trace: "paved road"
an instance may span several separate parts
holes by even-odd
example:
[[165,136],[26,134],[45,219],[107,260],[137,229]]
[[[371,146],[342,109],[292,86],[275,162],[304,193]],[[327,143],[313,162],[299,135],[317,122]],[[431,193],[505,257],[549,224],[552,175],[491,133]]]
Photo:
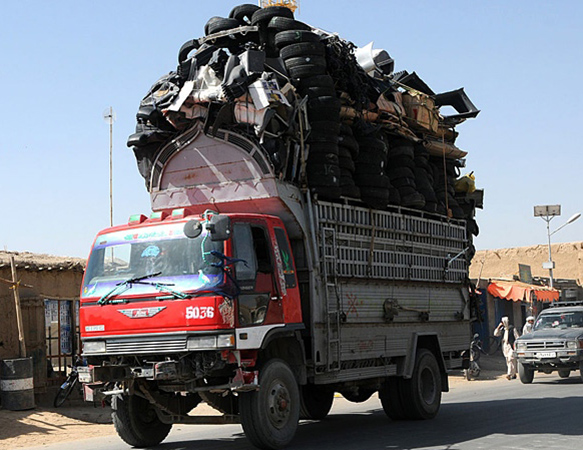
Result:
[[[576,377],[561,379],[554,375],[537,375],[532,385],[523,385],[517,380],[474,381],[455,384],[450,392],[444,395],[443,405],[437,418],[431,421],[407,422],[392,422],[385,415],[376,396],[361,404],[350,403],[341,398],[336,399],[331,415],[323,422],[303,422],[295,439],[289,449],[316,450],[330,449],[339,450],[381,449],[388,450],[477,450],[486,449],[499,450],[568,449],[583,449],[581,422],[583,418],[583,383]],[[158,448],[162,450],[234,450],[253,449],[242,433],[239,425],[217,426],[182,426],[174,427],[169,437]],[[47,450],[125,450],[130,448],[115,435],[102,438],[38,447]]]

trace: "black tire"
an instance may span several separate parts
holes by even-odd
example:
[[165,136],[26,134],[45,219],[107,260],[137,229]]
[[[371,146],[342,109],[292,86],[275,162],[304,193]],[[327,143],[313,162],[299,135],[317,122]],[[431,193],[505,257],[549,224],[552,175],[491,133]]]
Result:
[[326,133],[338,135],[338,132],[340,125],[337,121],[323,120],[321,121],[313,121],[310,123],[311,127],[311,132],[322,133]]
[[332,142],[317,141],[315,142],[310,141],[309,154],[316,153],[333,153],[338,155],[338,147],[336,143]]
[[526,366],[519,362],[518,363],[518,373],[520,381],[524,384],[530,384],[533,382],[534,376],[534,369],[530,367]]
[[78,377],[68,377],[66,381],[66,386],[59,389],[54,399],[53,403],[54,407],[58,407],[62,406],[65,401],[73,390],[76,385],[78,381]]
[[355,171],[355,166],[354,162],[351,157],[339,156],[338,159],[338,164],[340,168],[349,171],[350,173],[354,173]]
[[277,6],[260,9],[253,13],[251,20],[251,25],[263,24],[270,21],[274,17],[280,16],[281,17],[286,17],[292,19],[294,18],[293,12],[289,8]]
[[566,369],[564,370],[559,370],[558,373],[559,377],[562,378],[569,378],[570,374],[570,370]]
[[356,171],[353,178],[358,186],[362,188],[389,189],[390,185],[390,180],[384,175],[376,173],[364,173],[359,171],[359,166],[357,163],[356,167]]
[[387,152],[387,146],[382,140],[374,138],[361,138],[357,139],[359,147],[361,151],[380,151],[386,154]]
[[226,31],[241,26],[240,22],[235,19],[226,18],[214,17],[209,20],[205,26],[205,31],[207,35],[210,35],[222,31]]
[[339,164],[339,158],[337,154],[333,153],[325,153],[315,152],[311,151],[308,158],[308,165],[332,164],[338,166]]
[[381,390],[379,390],[379,398],[385,414],[392,420],[403,420],[407,418],[406,415],[405,410],[401,396],[400,389],[402,378],[398,377],[389,377]]
[[300,79],[306,77],[311,77],[317,75],[321,75],[326,73],[326,65],[306,64],[304,65],[296,66],[288,69],[288,72],[291,78],[298,78]]
[[416,184],[414,179],[405,177],[399,178],[392,178],[389,176],[392,185],[400,190],[402,188],[406,187],[410,187],[415,190],[416,188]]
[[360,165],[361,163],[363,166],[360,171],[366,171],[365,166],[374,166],[376,169],[373,168],[372,171],[380,169],[384,170],[387,165],[386,159],[386,155],[382,151],[374,150],[365,150],[359,152],[358,156],[356,159],[356,163]]
[[295,30],[300,30],[311,31],[311,27],[303,22],[292,19],[286,17],[276,16],[271,19],[268,24],[268,29],[273,29],[278,31]]
[[411,379],[403,379],[401,392],[407,418],[414,420],[425,420],[434,418],[437,414],[440,408],[441,400],[441,372],[435,356],[429,349],[418,349]]
[[316,163],[308,165],[307,169],[307,173],[310,185],[319,186],[339,186],[339,182],[341,174],[340,169],[337,164],[314,164]]
[[254,4],[243,4],[233,8],[229,14],[229,18],[233,18],[237,20],[242,23],[249,24],[251,23],[251,19],[254,13],[260,9],[260,7]]
[[309,100],[319,97],[326,96],[335,96],[335,88],[327,86],[323,86],[321,87],[314,87],[303,89],[298,91],[301,97],[308,96]]
[[267,362],[260,372],[260,384],[261,388],[257,391],[242,393],[239,396],[241,424],[246,435],[253,445],[262,449],[281,449],[288,445],[292,440],[297,430],[300,412],[300,393],[298,384],[290,368],[283,360],[274,359]]
[[326,61],[325,57],[321,56],[311,55],[306,56],[302,56],[294,57],[284,60],[285,67],[289,70],[300,66],[309,65],[326,66]]
[[352,391],[341,391],[341,395],[346,399],[351,402],[356,403],[362,403],[368,400],[375,392],[375,390],[362,388],[358,388],[356,392]]
[[144,398],[134,395],[129,396],[125,395],[113,396],[112,405],[112,417],[115,428],[119,436],[123,440],[129,445],[140,448],[155,446],[162,442],[167,436],[172,428],[172,424],[165,424],[160,421],[153,406]]
[[285,60],[290,58],[309,55],[314,56],[325,56],[325,45],[319,42],[305,42],[303,43],[293,44],[285,47],[280,50],[280,56]]
[[197,39],[193,39],[184,43],[180,49],[178,55],[178,60],[179,64],[186,60],[188,56],[189,53],[193,50],[197,49],[201,46],[200,45]]
[[361,197],[361,193],[359,188],[354,184],[344,184],[346,185],[341,185],[341,195],[347,197],[358,199]]
[[335,109],[339,109],[341,107],[341,103],[340,99],[339,99],[334,96],[325,96],[312,99],[308,102],[308,108],[321,107],[330,107]]
[[334,397],[334,391],[321,386],[310,384],[308,384],[300,387],[300,418],[302,419],[321,420],[325,418],[332,408]]
[[303,42],[319,42],[321,38],[318,34],[310,31],[298,30],[292,30],[290,31],[284,31],[280,32],[275,35],[275,45],[280,49],[286,46]]
[[397,146],[399,147],[390,146],[390,150],[389,151],[390,157],[395,157],[405,156],[412,159],[414,158],[414,149],[412,145],[407,145],[405,146]]
[[305,89],[312,87],[329,87],[334,88],[335,84],[333,78],[329,75],[316,75],[318,76],[307,77],[300,80],[297,84],[298,88],[301,93]]

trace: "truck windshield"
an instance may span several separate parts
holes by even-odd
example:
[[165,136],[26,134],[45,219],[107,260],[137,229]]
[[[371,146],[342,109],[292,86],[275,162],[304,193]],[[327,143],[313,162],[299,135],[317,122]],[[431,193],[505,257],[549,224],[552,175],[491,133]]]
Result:
[[[221,287],[225,278],[222,269],[213,265],[219,262],[218,258],[210,254],[211,251],[223,252],[223,242],[212,242],[206,230],[197,238],[189,239],[183,233],[183,223],[144,227],[138,230],[130,230],[118,231],[98,236],[90,255],[82,288],[82,298],[106,296],[118,283],[156,273],[155,281],[171,286],[172,290],[179,292],[193,292]],[[131,285],[127,295],[160,294],[160,290],[154,283],[148,284],[136,283]]]
[[544,314],[540,316],[535,324],[534,329],[535,330],[554,328],[558,328],[562,329],[567,328],[583,328],[583,311],[576,311],[572,312],[565,312],[553,314]]

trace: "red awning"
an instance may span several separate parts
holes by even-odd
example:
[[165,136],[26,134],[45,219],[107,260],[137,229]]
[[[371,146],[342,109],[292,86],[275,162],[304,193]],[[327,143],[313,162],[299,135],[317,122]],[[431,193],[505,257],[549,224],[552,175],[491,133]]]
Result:
[[487,291],[492,295],[496,297],[517,302],[522,301],[531,302],[533,298],[539,301],[546,302],[555,301],[559,299],[559,291],[557,290],[545,287],[519,282],[491,281],[488,286]]

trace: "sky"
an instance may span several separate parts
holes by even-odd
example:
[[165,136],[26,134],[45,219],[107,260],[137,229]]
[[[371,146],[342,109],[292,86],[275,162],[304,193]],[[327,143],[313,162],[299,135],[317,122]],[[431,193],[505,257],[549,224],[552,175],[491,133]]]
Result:
[[[4,106],[0,111],[0,249],[86,258],[96,233],[109,225],[109,126],[101,116],[111,106],[117,115],[113,128],[113,196],[114,224],[124,223],[132,213],[150,214],[149,197],[126,140],[133,132],[138,104],[151,85],[162,75],[176,69],[178,50],[185,41],[203,36],[203,26],[211,16],[227,17],[231,9],[241,2],[224,0],[204,1],[40,1],[2,2],[2,25],[0,29],[0,76]],[[458,126],[457,146],[468,152],[466,172],[474,171],[477,186],[485,191],[484,208],[476,214],[481,231],[474,243],[479,250],[547,244],[546,222],[533,216],[533,205],[561,204],[563,214],[551,221],[551,232],[583,209],[582,139],[583,119],[582,59],[583,35],[581,28],[583,1],[546,2],[541,0],[435,1],[398,2],[388,1],[301,0],[296,18],[362,46],[372,41],[395,59],[395,70],[415,71],[436,93],[463,88],[482,113]],[[583,241],[583,218],[553,234],[553,243]]]

